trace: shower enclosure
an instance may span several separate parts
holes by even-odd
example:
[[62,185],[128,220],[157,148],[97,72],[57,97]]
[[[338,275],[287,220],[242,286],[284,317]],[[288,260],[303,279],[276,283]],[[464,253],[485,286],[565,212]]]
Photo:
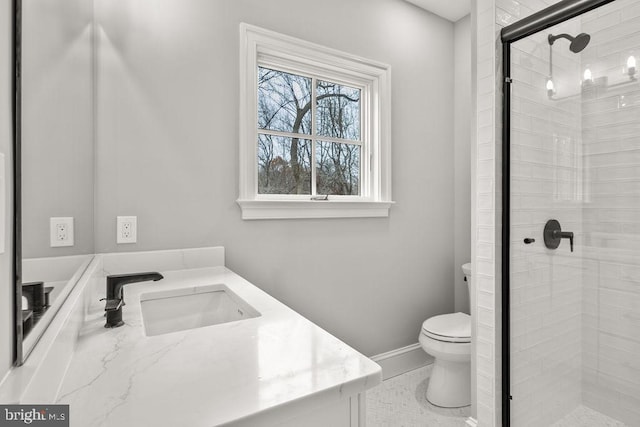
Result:
[[503,29],[503,257],[502,261],[503,311],[503,426],[640,426],[640,0],[563,1]]

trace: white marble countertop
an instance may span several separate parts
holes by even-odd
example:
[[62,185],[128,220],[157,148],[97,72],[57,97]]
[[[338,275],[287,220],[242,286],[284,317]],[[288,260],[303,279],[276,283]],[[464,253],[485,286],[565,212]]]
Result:
[[[223,266],[210,268],[162,272],[165,277],[162,281],[131,284],[124,287],[123,327],[105,330],[104,302],[94,301],[87,315],[78,340],[78,345],[58,395],[58,403],[70,404],[71,426],[216,426],[220,425],[255,426],[257,420],[274,420],[285,415],[296,415],[359,393],[381,382],[381,369],[378,365]],[[230,323],[148,337],[144,333],[141,316],[140,295],[146,292],[217,284],[223,283],[262,314],[258,317]]]

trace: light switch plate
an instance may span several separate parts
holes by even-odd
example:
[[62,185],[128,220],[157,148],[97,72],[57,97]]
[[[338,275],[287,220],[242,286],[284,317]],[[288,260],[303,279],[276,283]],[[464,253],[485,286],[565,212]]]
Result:
[[129,244],[137,242],[137,216],[117,216],[117,244]]
[[74,245],[74,224],[73,217],[50,217],[50,247],[65,247]]

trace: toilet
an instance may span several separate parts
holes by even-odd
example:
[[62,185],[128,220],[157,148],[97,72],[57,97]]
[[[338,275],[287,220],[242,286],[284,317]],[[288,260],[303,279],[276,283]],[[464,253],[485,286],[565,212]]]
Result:
[[[462,407],[470,405],[471,400],[470,377],[471,333],[471,317],[467,314],[459,312],[432,317],[424,321],[419,338],[420,343],[425,352],[434,357],[435,359],[426,395],[427,400],[434,405],[447,408]],[[471,285],[471,263],[466,263],[462,267],[469,292]]]

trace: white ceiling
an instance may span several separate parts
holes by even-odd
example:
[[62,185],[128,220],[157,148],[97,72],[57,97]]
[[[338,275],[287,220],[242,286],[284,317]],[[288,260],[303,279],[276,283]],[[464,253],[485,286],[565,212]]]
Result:
[[471,0],[405,0],[421,8],[438,15],[453,22],[455,22],[470,13],[471,9]]

